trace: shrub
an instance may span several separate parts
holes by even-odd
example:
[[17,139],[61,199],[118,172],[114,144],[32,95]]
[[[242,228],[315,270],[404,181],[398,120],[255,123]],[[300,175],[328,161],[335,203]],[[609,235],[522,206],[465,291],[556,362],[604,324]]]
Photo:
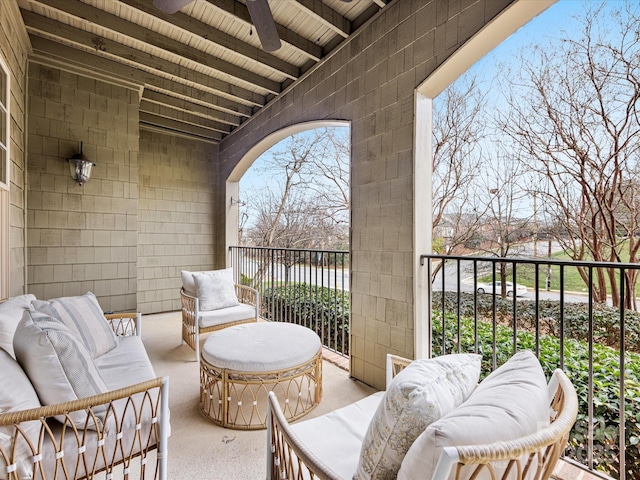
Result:
[[270,320],[281,321],[303,325],[315,331],[320,337],[324,345],[345,355],[349,355],[349,294],[345,292],[321,286],[298,283],[275,287],[271,290],[265,290],[262,294],[262,316]]
[[[541,332],[560,337],[561,326],[564,328],[565,337],[586,341],[588,337],[588,303],[564,303],[564,323],[560,324],[561,312],[559,301],[541,300],[538,304],[538,320]],[[620,333],[620,310],[603,304],[593,304],[593,342],[619,349]],[[640,313],[626,310],[625,315],[625,333],[626,351],[640,353]],[[527,300],[517,300],[516,305],[517,328],[532,331],[536,331],[536,308],[535,301]],[[496,296],[496,318],[499,324],[513,325],[513,299]],[[477,295],[477,318],[492,321],[493,316],[493,295]],[[460,292],[460,315],[473,318],[474,312],[474,297],[472,293]],[[458,308],[458,292],[444,292],[445,312],[454,313]],[[434,312],[442,312],[442,292],[434,292],[432,308]]]
[[[607,346],[593,344],[593,453],[594,469],[619,479],[619,401],[620,353]],[[434,312],[433,335],[433,351],[435,355],[458,351],[458,341],[461,352],[473,352],[476,348],[475,333],[477,329],[477,351],[483,355],[483,378],[492,370],[494,351],[498,367],[514,353],[513,329],[496,324],[494,344],[494,329],[492,323],[463,318],[458,322],[457,316],[445,313],[444,338],[441,312]],[[570,436],[568,455],[583,464],[587,464],[588,440],[589,382],[589,345],[581,340],[567,339],[564,345],[564,370],[571,379],[577,391],[579,402],[579,415]],[[640,397],[640,355],[628,352],[625,356],[625,376],[626,472],[627,478],[636,478],[640,469],[640,451],[639,447],[640,429],[640,410],[636,407]],[[550,377],[554,369],[560,368],[560,340],[552,335],[539,335],[539,358],[546,375]],[[536,337],[534,333],[518,330],[516,341],[517,350],[529,349],[536,352]],[[443,338],[445,348],[443,352],[442,343]]]

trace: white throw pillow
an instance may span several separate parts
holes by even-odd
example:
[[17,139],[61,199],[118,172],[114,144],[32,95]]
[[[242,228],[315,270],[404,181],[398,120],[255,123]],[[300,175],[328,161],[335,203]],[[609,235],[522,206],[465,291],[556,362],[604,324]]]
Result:
[[[41,405],[37,395],[27,376],[13,357],[0,347],[0,407],[0,413],[8,413],[41,407]],[[22,422],[20,426],[24,433],[15,440],[16,448],[15,454],[11,449],[13,444],[11,440],[16,431],[15,427],[5,426],[0,428],[0,443],[6,452],[10,455],[9,462],[15,464],[19,478],[29,478],[33,469],[32,457],[34,453],[29,446],[25,438],[26,437],[37,445],[38,437],[41,425],[39,421]],[[0,478],[5,478],[4,472],[0,472]]]
[[399,373],[391,382],[370,424],[363,441],[357,471],[353,479],[364,479],[395,478],[405,455],[416,438],[424,431],[427,426],[452,410],[465,401],[477,385],[481,367],[481,356],[474,354],[452,354],[429,359],[416,360]]
[[204,273],[202,272],[194,272],[183,270],[182,269],[181,274],[182,286],[186,294],[190,296],[197,296],[196,288],[194,282],[193,275],[197,273]]
[[[413,480],[417,478],[431,478],[444,446],[456,446],[484,444],[499,441],[509,441],[535,432],[549,424],[549,397],[546,379],[539,362],[531,351],[522,351],[515,355],[481,382],[466,402],[447,415],[430,425],[416,440],[408,452],[398,474],[398,480]],[[461,478],[469,478],[468,467],[464,466]],[[491,477],[481,475],[478,480]],[[449,478],[455,478],[454,470]]]
[[[17,359],[29,378],[43,405],[51,405],[87,397],[107,392],[108,390],[97,369],[90,354],[84,345],[64,323],[54,317],[35,311],[25,311],[23,317],[16,330],[14,338],[14,348]],[[101,427],[107,407],[103,405],[92,409],[97,415],[98,423],[97,427],[91,418],[87,421],[89,428]],[[87,412],[71,412],[71,419],[78,427],[83,427],[87,418]],[[64,416],[58,416],[58,421],[65,422]]]
[[215,310],[240,305],[236,294],[232,267],[226,269],[196,273],[193,274],[197,296],[199,300],[199,308],[203,311]]
[[36,310],[60,320],[81,340],[94,358],[98,357],[111,350],[117,346],[117,338],[110,325],[104,316],[101,308],[94,294],[89,292],[84,295],[58,298],[47,301],[35,300],[31,303]]
[[13,337],[17,326],[21,319],[25,309],[29,309],[32,301],[36,299],[35,295],[29,294],[9,298],[6,302],[0,303],[0,346],[13,357],[15,358],[13,347]]

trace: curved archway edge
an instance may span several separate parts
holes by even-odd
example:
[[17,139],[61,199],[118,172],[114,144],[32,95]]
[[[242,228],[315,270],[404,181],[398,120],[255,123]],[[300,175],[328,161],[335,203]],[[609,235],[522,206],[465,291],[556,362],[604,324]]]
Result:
[[300,123],[285,127],[272,133],[259,141],[247,151],[232,171],[227,179],[227,183],[239,182],[241,178],[251,166],[256,159],[271,147],[286,138],[294,134],[319,128],[330,127],[350,127],[351,122],[346,120],[318,120]]
[[[239,195],[239,182],[242,177],[255,161],[261,155],[274,145],[286,138],[295,134],[320,128],[331,127],[350,127],[352,122],[345,120],[316,120],[296,124],[285,127],[272,133],[259,141],[246,152],[230,174],[226,181],[225,194],[227,208],[226,215],[227,221],[225,222],[226,230],[225,234],[226,252],[229,252],[229,247],[238,244],[239,211],[238,202],[232,202],[232,198],[238,199]],[[230,258],[227,258],[226,265],[230,265]]]

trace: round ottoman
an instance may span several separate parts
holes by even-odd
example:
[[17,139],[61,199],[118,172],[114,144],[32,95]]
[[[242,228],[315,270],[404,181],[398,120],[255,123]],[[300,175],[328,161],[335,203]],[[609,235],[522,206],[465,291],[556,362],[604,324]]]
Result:
[[267,397],[269,391],[274,391],[287,419],[292,421],[306,414],[319,403],[322,395],[322,347],[318,335],[308,328],[295,324],[271,322],[258,322],[229,327],[212,333],[203,344],[200,361],[200,407],[203,414],[215,423],[225,427],[240,429],[255,429],[266,428],[267,416]]

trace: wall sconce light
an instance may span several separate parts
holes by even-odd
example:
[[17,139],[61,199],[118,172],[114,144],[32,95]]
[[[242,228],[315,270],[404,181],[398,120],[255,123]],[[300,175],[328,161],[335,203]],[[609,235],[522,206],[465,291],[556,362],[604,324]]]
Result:
[[70,158],[65,159],[68,161],[72,178],[81,186],[90,179],[92,167],[96,165],[96,164],[89,160],[83,153],[83,143],[80,141],[80,152],[75,154]]

